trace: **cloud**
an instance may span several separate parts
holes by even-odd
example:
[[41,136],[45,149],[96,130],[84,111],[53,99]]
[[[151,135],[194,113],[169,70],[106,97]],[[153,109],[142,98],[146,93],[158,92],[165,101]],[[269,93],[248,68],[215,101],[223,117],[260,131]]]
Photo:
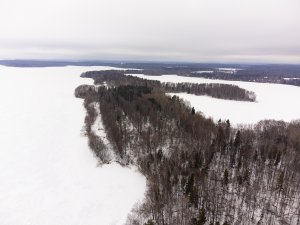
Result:
[[300,2],[296,0],[242,0],[120,0],[79,0],[75,1],[63,0],[26,0],[0,0],[0,7],[0,58],[18,58],[71,59],[81,60],[92,59],[120,59],[199,61],[268,61],[300,63],[299,41],[300,37]]

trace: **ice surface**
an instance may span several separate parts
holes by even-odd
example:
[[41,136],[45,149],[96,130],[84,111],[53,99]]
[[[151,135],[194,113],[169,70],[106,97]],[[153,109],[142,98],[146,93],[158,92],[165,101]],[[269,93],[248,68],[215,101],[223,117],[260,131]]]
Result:
[[98,167],[97,162],[87,144],[87,139],[80,134],[84,120],[85,112],[81,99],[74,98],[74,91],[77,86],[84,83],[93,83],[90,79],[79,78],[81,72],[91,70],[110,69],[105,67],[78,67],[74,66],[45,68],[16,68],[0,66],[0,208],[0,225],[116,225],[123,224],[128,214],[136,202],[143,199],[145,188],[145,178],[133,168],[124,168],[115,163]]

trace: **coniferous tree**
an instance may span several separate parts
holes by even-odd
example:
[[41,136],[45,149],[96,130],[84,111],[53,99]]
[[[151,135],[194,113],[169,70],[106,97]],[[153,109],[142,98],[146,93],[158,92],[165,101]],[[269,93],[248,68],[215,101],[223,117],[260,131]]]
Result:
[[279,175],[277,179],[276,188],[277,191],[282,192],[283,190],[284,176],[284,172],[282,171]]
[[195,115],[195,109],[196,108],[192,107],[192,112],[191,110],[192,115]]
[[194,174],[191,174],[189,177],[188,182],[187,182],[185,191],[186,195],[188,195],[193,191],[194,185]]
[[207,221],[206,216],[206,212],[204,208],[202,207],[199,214],[199,223],[197,224],[202,225],[204,225],[206,222]]
[[224,172],[223,182],[226,187],[228,184],[228,178],[229,174],[228,176],[228,171],[226,168]]

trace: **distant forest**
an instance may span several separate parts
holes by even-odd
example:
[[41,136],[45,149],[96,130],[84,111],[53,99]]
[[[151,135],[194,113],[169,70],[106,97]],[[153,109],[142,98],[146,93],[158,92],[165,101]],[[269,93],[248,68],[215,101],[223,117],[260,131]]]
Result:
[[[213,79],[219,79],[232,80],[256,82],[277,83],[300,86],[300,65],[280,64],[261,64],[257,65],[253,64],[231,64],[209,63],[187,63],[157,62],[131,62],[109,61],[64,61],[29,60],[0,60],[0,65],[19,67],[49,67],[73,65],[76,66],[108,66],[122,68],[126,69],[131,68],[141,69],[145,75],[159,75],[176,74],[182,76],[188,76],[201,77]],[[237,70],[233,73],[227,73],[223,70],[219,70],[219,68],[233,68]],[[197,73],[197,71],[213,71],[208,73]],[[140,73],[140,71],[133,70],[131,73]]]
[[[156,65],[158,64],[150,65],[146,65],[132,64],[134,65],[129,64],[127,68],[134,68],[132,67],[143,69],[142,73],[147,75],[163,75],[174,74],[182,76],[200,77],[212,79],[217,79],[239,81],[257,82],[268,83],[276,83],[300,86],[300,65],[256,65],[225,64],[182,64]],[[236,70],[231,73],[228,71],[219,68],[232,68]],[[142,72],[136,70],[131,72],[132,74],[136,73],[140,73]]]
[[[93,133],[91,128],[97,117],[101,116],[110,144],[122,165],[136,165],[140,171],[147,179],[147,192],[144,202],[136,206],[128,218],[127,224],[134,225],[199,225],[272,224],[277,225],[300,224],[300,120],[289,123],[278,121],[262,121],[251,127],[232,127],[229,120],[215,122],[205,117],[176,96],[171,97],[166,95],[164,90],[158,82],[149,85],[148,81],[120,75],[119,78],[111,78],[101,75],[93,77],[96,85],[87,85],[79,86],[75,91],[76,96],[84,99],[84,105],[87,111],[85,121],[85,130],[91,148],[101,163],[109,163],[108,150],[101,138]],[[100,104],[100,116],[95,109],[95,104]],[[136,80],[134,85],[131,80]]]

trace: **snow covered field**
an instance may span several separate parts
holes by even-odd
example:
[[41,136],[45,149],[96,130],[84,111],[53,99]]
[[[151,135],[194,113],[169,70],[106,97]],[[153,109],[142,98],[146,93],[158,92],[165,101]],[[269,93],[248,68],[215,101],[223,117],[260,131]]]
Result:
[[240,124],[252,124],[264,119],[271,119],[289,121],[297,119],[300,119],[300,108],[299,104],[300,96],[300,87],[288,85],[262,83],[246,82],[236,81],[214,80],[202,78],[189,77],[185,77],[173,75],[155,76],[135,75],[139,77],[154,80],[159,80],[162,82],[181,82],[204,83],[218,83],[233,84],[245,89],[256,93],[257,98],[257,102],[246,102],[226,100],[218,99],[206,96],[197,96],[185,93],[175,94],[190,102],[192,107],[193,105],[196,110],[203,112],[206,117],[211,117],[215,120],[222,119],[229,119],[231,123],[235,125]]
[[243,69],[231,68],[217,68],[218,71],[223,73],[232,74],[236,74],[237,70],[238,71]]
[[88,79],[79,78],[80,73],[88,70],[107,69],[103,67],[76,67],[72,66],[53,68],[13,68],[0,66],[0,203],[0,225],[118,225],[124,223],[128,214],[136,202],[143,199],[146,184],[145,178],[133,169],[124,168],[115,163],[97,168],[97,162],[87,144],[87,139],[80,134],[84,119],[85,113],[81,100],[74,97],[74,89],[79,85],[85,83],[93,83]]
[[204,70],[200,71],[196,71],[191,73],[197,73],[201,74],[206,73],[214,73],[214,71],[210,70]]

